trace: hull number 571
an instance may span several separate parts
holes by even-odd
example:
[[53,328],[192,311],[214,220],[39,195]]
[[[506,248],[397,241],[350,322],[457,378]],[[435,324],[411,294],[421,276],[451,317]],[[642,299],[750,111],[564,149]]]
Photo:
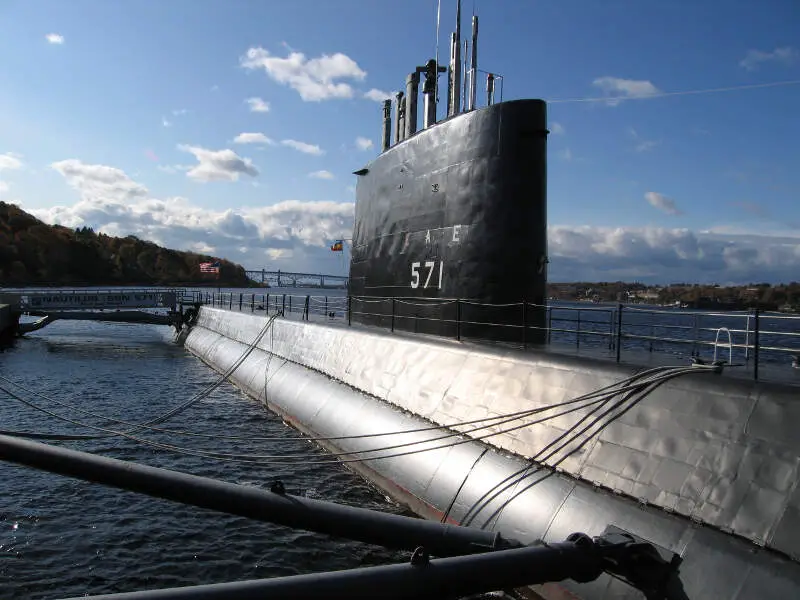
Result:
[[[411,288],[415,289],[420,287],[424,288],[435,287],[441,289],[442,285],[443,267],[443,261],[427,261],[423,262],[413,262],[411,266]],[[436,279],[432,282],[432,278],[438,270],[438,284]]]

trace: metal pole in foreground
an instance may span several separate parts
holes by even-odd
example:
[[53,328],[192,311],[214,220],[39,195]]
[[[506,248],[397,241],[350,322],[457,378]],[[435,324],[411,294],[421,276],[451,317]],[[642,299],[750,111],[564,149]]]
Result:
[[441,556],[464,554],[510,546],[499,534],[471,528],[456,526],[288,495],[280,482],[274,483],[271,491],[224,482],[165,469],[142,465],[8,436],[0,435],[0,459],[68,476],[222,512],[398,549],[413,549],[423,545],[433,554]]
[[571,541],[543,546],[536,546],[458,557],[429,560],[418,551],[409,564],[397,564],[340,571],[168,589],[90,596],[94,600],[221,600],[231,598],[242,600],[270,598],[314,599],[331,598],[433,599],[462,597],[470,594],[563,580],[569,578],[585,582],[595,580],[603,571],[601,556],[590,541],[586,546]]

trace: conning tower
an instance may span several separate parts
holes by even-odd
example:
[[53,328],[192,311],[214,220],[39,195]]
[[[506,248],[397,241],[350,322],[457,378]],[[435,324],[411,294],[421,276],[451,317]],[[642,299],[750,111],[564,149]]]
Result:
[[[382,110],[382,153],[358,172],[356,203],[350,274],[351,314],[354,321],[445,336],[531,342],[545,341],[546,257],[546,103],[537,99],[502,101],[502,76],[487,73],[486,107],[477,105],[477,16],[472,17],[471,59],[467,62],[471,44],[461,45],[461,7],[458,1],[456,31],[451,35],[449,67],[443,67],[433,58],[409,73],[404,91],[395,95],[393,124],[390,99]],[[445,117],[437,121],[437,77],[447,72],[447,109]],[[418,129],[418,101],[420,82],[423,94],[422,127]],[[495,82],[500,81],[500,102],[495,102]]]

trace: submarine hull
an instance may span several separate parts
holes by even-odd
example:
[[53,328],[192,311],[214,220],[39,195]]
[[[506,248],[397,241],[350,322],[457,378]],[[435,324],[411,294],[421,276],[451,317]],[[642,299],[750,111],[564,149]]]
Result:
[[546,240],[546,103],[541,100],[520,100],[501,103],[452,117],[420,131],[380,155],[359,172],[350,273],[351,319],[356,322],[451,337],[468,337],[536,343],[545,340]]

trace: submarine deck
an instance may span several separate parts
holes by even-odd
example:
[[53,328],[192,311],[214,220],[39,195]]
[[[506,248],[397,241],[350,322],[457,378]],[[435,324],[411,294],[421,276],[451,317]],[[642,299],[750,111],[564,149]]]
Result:
[[[329,297],[323,307],[321,297],[317,301],[318,305],[305,308],[306,296],[291,296],[296,300],[287,304],[280,294],[270,295],[268,309],[257,300],[258,296],[244,295],[246,301],[239,302],[238,294],[224,294],[214,296],[208,303],[215,307],[240,312],[270,314],[282,309],[285,318],[310,322],[332,327],[350,328],[372,333],[433,342],[515,353],[555,355],[636,369],[645,369],[664,366],[690,366],[694,355],[709,363],[714,357],[715,346],[707,340],[692,344],[690,340],[668,341],[660,340],[657,335],[645,335],[625,336],[619,354],[608,332],[598,332],[597,328],[580,331],[580,316],[577,331],[553,327],[554,338],[543,344],[528,344],[465,338],[457,339],[348,321],[346,297]],[[796,331],[780,332],[797,349],[783,348],[764,359],[751,349],[746,355],[734,339],[735,354],[723,370],[722,377],[746,384],[757,381],[785,385],[800,386],[800,368],[794,368],[790,356],[800,356],[800,315],[775,317],[790,323]],[[729,349],[721,336],[716,357],[728,361]],[[716,315],[719,313],[675,312],[675,316]],[[590,312],[599,310],[591,307],[567,309]],[[645,328],[657,328],[663,325],[639,325]],[[584,324],[599,323],[588,318]],[[652,313],[670,313],[656,310]],[[748,340],[752,343],[752,331]],[[733,318],[742,315],[729,315]]]

